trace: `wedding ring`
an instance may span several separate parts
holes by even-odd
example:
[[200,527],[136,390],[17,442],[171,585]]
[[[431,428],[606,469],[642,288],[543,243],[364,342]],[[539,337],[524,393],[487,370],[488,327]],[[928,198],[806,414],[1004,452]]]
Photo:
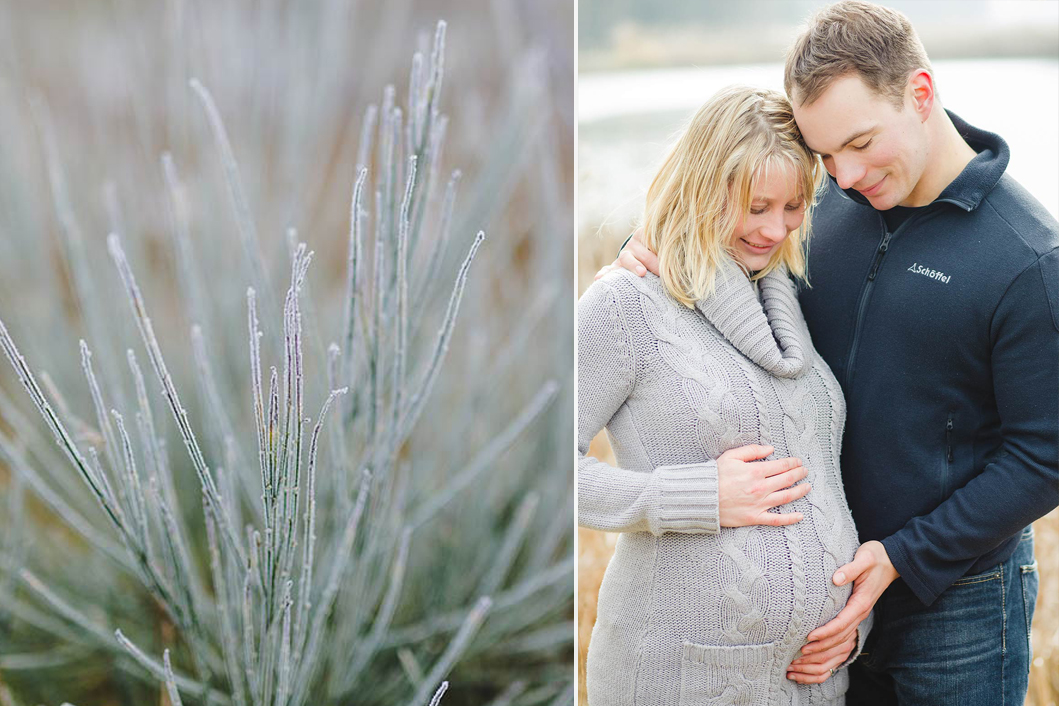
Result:
[[831,668],[830,671],[830,675],[833,677],[835,673],[835,669],[833,668]]

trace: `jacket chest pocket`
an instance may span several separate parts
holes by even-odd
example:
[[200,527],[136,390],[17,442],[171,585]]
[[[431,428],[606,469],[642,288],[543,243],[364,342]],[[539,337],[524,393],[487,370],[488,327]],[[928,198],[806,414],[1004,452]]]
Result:
[[770,673],[774,662],[775,648],[774,644],[738,646],[706,646],[684,641],[682,651],[679,706],[727,706],[732,704],[765,705],[770,701]]

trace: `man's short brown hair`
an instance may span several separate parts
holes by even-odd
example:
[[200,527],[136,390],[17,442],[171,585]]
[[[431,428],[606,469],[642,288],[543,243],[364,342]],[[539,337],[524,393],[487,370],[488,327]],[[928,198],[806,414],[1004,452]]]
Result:
[[875,92],[901,106],[908,78],[912,71],[922,68],[931,71],[930,63],[922,44],[907,17],[895,10],[859,0],[845,0],[821,9],[809,21],[808,26],[789,49],[786,60],[784,82],[786,92],[791,101],[806,105],[815,101],[835,79],[848,75],[857,75]]

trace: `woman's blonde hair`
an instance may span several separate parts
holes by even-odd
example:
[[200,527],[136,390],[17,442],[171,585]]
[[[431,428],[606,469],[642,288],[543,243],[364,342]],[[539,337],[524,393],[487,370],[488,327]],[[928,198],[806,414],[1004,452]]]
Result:
[[797,176],[806,211],[802,225],[787,237],[755,280],[784,264],[792,275],[805,281],[806,250],[815,195],[823,182],[824,171],[817,157],[807,148],[798,130],[788,100],[779,92],[735,85],[719,91],[696,112],[648,189],[643,224],[643,243],[658,255],[661,278],[669,295],[688,306],[713,293],[718,268],[726,258],[734,260],[730,238],[748,213],[758,179],[764,179],[770,169],[789,166]]

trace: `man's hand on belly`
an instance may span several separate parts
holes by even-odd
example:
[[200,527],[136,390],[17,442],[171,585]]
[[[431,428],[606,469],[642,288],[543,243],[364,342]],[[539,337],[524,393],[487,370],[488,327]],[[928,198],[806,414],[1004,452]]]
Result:
[[798,658],[788,666],[787,677],[793,681],[803,684],[822,683],[832,676],[831,669],[836,669],[847,660],[857,645],[857,634],[854,629],[853,635],[850,639],[831,648]]
[[883,544],[875,540],[866,542],[859,547],[852,562],[839,568],[832,579],[839,587],[853,580],[854,587],[847,604],[834,619],[809,634],[807,644],[801,649],[804,656],[831,650],[855,638],[857,627],[870,613],[879,598],[885,590],[899,575],[890,560]]

